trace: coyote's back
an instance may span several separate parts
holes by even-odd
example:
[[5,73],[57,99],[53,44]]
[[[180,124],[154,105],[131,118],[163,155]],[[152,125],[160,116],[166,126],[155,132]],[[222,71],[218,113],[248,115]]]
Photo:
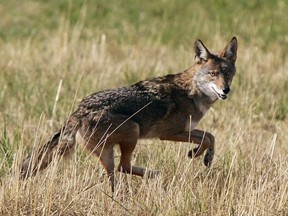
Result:
[[235,71],[235,63],[237,56],[237,40],[235,36],[220,54],[212,54],[199,39],[194,44],[196,59],[196,63],[186,70],[182,72],[139,82],[133,85],[95,93],[83,99],[78,108],[68,119],[60,130],[46,143],[40,149],[25,160],[22,165],[21,173],[23,177],[27,177],[48,165],[56,155],[65,156],[74,149],[76,132],[80,133],[85,142],[84,146],[99,158],[109,177],[113,191],[115,182],[113,146],[117,144],[120,146],[121,156],[118,170],[125,173],[130,173],[141,176],[153,177],[157,172],[131,165],[131,156],[139,138],[158,138],[162,140],[185,142],[189,141],[199,145],[187,154],[191,157],[196,157],[200,155],[206,150],[204,161],[205,165],[209,166],[213,160],[214,150],[214,136],[208,132],[195,129],[198,123],[207,111],[217,99],[223,100],[227,98]]

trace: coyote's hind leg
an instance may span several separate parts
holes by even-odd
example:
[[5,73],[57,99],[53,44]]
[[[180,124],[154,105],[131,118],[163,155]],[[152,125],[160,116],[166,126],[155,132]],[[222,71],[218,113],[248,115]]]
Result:
[[132,158],[132,154],[136,146],[140,133],[139,125],[136,123],[132,121],[128,121],[123,128],[119,128],[115,135],[112,135],[116,138],[118,138],[120,147],[121,155],[120,162],[118,167],[118,171],[129,174],[137,175],[142,177],[146,174],[148,178],[153,178],[158,172],[150,170],[147,170],[144,168],[136,166],[132,166],[131,163]]
[[142,177],[146,174],[148,178],[154,178],[158,173],[158,171],[148,170],[145,168],[131,165],[132,154],[134,149],[136,145],[136,141],[135,143],[131,143],[127,142],[125,143],[121,143],[120,145],[121,155],[120,162],[118,167],[118,171],[128,174],[130,174],[137,175]]
[[117,177],[116,179],[114,168],[115,170],[114,160],[114,156],[113,145],[109,144],[110,143],[106,143],[104,144],[94,148],[95,149],[91,148],[90,149],[91,145],[86,145],[87,150],[88,149],[99,158],[100,161],[108,176],[110,183],[112,191],[113,193],[114,191],[115,185],[117,185]]

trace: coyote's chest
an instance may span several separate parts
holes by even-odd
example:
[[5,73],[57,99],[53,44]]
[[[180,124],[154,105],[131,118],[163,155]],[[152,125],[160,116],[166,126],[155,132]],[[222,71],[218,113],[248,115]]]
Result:
[[206,113],[209,109],[211,107],[200,103],[196,105],[198,109],[196,109],[197,111],[188,116],[187,115],[185,126],[185,131],[191,131],[195,129],[202,118]]
[[190,118],[187,118],[185,126],[185,131],[190,131],[194,130],[197,126],[200,120],[196,121],[197,120],[192,120],[192,118],[188,117]]

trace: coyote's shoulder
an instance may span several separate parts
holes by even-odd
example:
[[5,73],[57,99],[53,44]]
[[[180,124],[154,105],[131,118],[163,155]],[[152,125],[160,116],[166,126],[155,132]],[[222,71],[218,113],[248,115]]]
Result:
[[236,70],[235,63],[237,56],[237,39],[233,38],[221,53],[215,54],[211,53],[199,39],[194,43],[196,63],[183,72],[142,81],[127,87],[123,87],[99,92],[90,95],[83,99],[78,108],[68,119],[60,131],[53,136],[49,141],[40,148],[37,156],[25,160],[22,166],[22,175],[27,176],[38,169],[30,166],[32,158],[41,169],[47,166],[53,158],[53,151],[59,155],[65,155],[72,150],[75,143],[75,135],[77,130],[85,141],[85,147],[98,156],[110,179],[113,191],[116,180],[114,173],[113,147],[117,144],[120,146],[121,156],[118,170],[127,173],[143,176],[146,172],[148,177],[153,177],[155,172],[131,165],[131,156],[139,138],[157,138],[164,140],[195,143],[200,145],[189,152],[189,156],[197,157],[207,150],[204,159],[205,166],[209,166],[213,160],[214,150],[214,136],[208,132],[196,129],[197,124],[217,99],[225,100],[230,90],[230,86]]

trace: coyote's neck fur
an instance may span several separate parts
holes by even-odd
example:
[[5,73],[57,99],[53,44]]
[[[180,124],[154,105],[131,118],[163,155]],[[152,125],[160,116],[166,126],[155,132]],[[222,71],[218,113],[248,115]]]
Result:
[[186,70],[184,71],[174,75],[176,77],[174,78],[176,85],[177,85],[187,92],[187,96],[192,99],[194,100],[195,104],[204,115],[206,112],[213,104],[218,98],[216,97],[210,96],[205,94],[198,86],[196,75],[197,71],[199,71],[199,65],[196,63]]

